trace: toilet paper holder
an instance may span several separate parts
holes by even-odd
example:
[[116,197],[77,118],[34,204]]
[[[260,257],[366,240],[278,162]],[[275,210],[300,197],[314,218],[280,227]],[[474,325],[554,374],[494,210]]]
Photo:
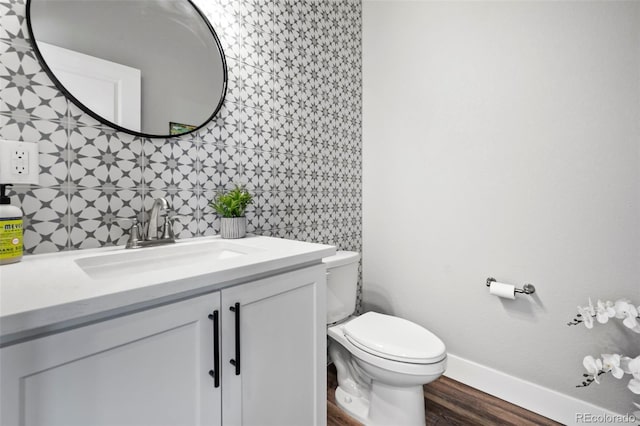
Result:
[[[528,283],[524,285],[522,289],[520,289],[516,287],[514,291],[517,293],[525,294],[530,295],[534,293],[535,293],[535,288],[533,284]],[[490,277],[486,279],[486,287],[490,287],[491,283],[498,281],[494,278]]]

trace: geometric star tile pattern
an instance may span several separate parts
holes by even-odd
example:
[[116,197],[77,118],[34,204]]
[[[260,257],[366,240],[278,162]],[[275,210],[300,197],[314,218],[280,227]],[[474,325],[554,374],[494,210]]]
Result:
[[217,234],[220,223],[208,204],[217,192],[241,182],[254,194],[254,203],[247,211],[248,231],[259,234],[333,244],[342,249],[361,251],[362,133],[362,6],[360,0],[201,0],[195,1],[214,26],[225,51],[228,69],[228,87],[225,101],[218,115],[196,133],[168,140],[139,138],[105,127],[68,101],[45,74],[28,42],[24,0],[0,0],[0,138],[39,143],[40,184],[16,186],[13,198],[25,211],[25,253],[37,253],[124,244],[129,223],[118,219],[135,217],[151,206],[154,197],[166,197],[175,211],[175,233],[181,238]]

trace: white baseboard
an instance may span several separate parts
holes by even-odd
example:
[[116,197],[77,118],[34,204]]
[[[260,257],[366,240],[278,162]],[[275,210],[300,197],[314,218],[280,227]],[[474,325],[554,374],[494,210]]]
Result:
[[[602,424],[621,425],[637,424],[624,416],[575,398],[521,379],[448,353],[448,364],[445,376],[504,400],[566,425]],[[582,413],[582,417],[578,418],[578,413]]]

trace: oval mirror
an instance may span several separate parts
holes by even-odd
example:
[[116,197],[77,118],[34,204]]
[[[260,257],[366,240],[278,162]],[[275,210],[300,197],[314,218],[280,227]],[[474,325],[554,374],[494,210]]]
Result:
[[121,131],[144,137],[167,137],[191,132],[206,124],[218,111],[223,103],[227,84],[227,68],[220,42],[208,20],[190,0],[27,0],[27,22],[32,45],[44,69],[59,89],[67,95],[71,101],[94,118]]

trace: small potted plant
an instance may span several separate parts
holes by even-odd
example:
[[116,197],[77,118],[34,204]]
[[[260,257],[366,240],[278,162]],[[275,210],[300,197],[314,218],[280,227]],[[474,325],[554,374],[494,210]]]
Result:
[[231,239],[243,238],[246,234],[246,222],[245,211],[247,206],[252,203],[252,195],[242,186],[236,185],[234,189],[225,193],[218,194],[214,200],[208,204],[215,210],[221,218],[220,234],[222,238]]

